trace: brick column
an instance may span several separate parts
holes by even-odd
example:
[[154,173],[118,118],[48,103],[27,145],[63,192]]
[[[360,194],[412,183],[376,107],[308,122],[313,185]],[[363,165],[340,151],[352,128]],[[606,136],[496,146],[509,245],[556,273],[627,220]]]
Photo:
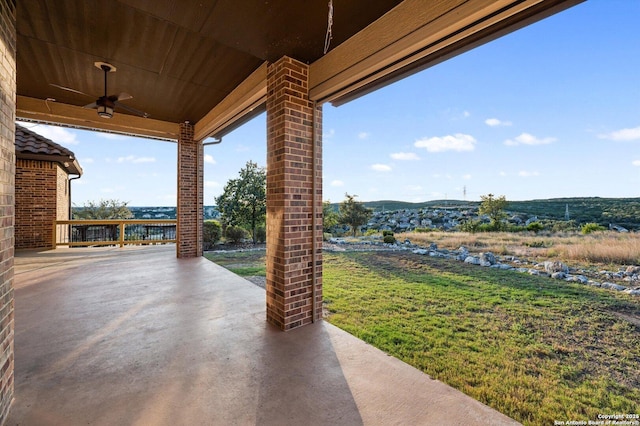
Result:
[[189,123],[182,123],[180,127],[180,137],[178,141],[177,204],[177,257],[197,257],[203,255],[203,158],[204,152],[202,143],[194,140],[194,126]]
[[[316,287],[316,319],[320,319],[322,310],[322,163],[321,134],[322,112],[321,107],[314,107],[308,96],[308,66],[290,58],[284,57],[268,67],[267,88],[267,272],[267,321],[286,331],[313,322],[313,287]],[[315,224],[316,246],[312,245]],[[316,166],[314,183],[313,166],[314,157]],[[314,216],[314,188],[315,192],[315,221]],[[315,153],[314,148],[314,123],[315,127]]]
[[5,423],[14,395],[14,291],[13,287],[14,273],[14,228],[15,184],[15,130],[16,86],[16,0],[0,0],[0,425]]

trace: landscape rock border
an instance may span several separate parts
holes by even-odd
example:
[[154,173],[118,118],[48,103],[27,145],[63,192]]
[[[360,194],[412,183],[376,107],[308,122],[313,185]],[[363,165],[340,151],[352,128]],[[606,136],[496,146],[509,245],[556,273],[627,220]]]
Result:
[[[427,247],[416,245],[407,240],[402,243],[390,244],[369,240],[350,241],[340,238],[333,238],[324,244],[324,250],[329,252],[385,250],[394,251],[410,251],[415,254],[461,261],[469,264],[523,273],[531,275],[547,277],[554,280],[577,283],[624,293],[640,297],[640,266],[631,265],[617,271],[600,271],[596,274],[603,277],[605,281],[588,278],[588,271],[572,268],[557,260],[549,260],[542,262],[532,262],[512,256],[497,256],[491,252],[482,252],[476,255],[471,254],[468,248],[463,246],[455,250],[439,249],[434,242]],[[629,285],[612,282],[617,280],[622,281]]]

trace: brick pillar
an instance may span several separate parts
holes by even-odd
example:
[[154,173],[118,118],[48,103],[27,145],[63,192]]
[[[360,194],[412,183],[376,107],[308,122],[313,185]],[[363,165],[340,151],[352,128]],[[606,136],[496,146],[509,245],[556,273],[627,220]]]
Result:
[[[308,96],[308,66],[290,58],[284,57],[268,67],[267,88],[267,258],[267,321],[286,331],[313,322],[313,285],[316,289],[316,319],[320,319],[322,310],[322,162],[321,135],[322,111],[320,106],[315,108]],[[313,243],[314,223],[315,222],[316,246],[314,251]],[[313,173],[314,155],[316,164],[315,183]],[[315,126],[315,156],[314,151],[314,122]],[[314,188],[315,192],[315,221],[314,216]],[[315,261],[315,284],[313,277]]]
[[14,395],[14,291],[13,287],[14,273],[14,228],[15,184],[15,129],[16,85],[16,0],[0,0],[0,425],[5,423]]
[[203,255],[203,158],[204,152],[202,143],[194,140],[194,126],[188,122],[180,125],[180,137],[178,141],[178,168],[177,177],[178,181],[177,218],[177,257],[197,257]]

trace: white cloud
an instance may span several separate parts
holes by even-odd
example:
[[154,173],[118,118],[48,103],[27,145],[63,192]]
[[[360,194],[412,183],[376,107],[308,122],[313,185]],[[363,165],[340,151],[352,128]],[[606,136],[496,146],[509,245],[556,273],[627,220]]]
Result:
[[472,177],[472,175],[470,174],[466,174],[461,177],[465,180],[470,180]]
[[424,148],[431,152],[435,152],[454,151],[458,152],[469,151],[473,151],[477,142],[473,136],[465,134],[457,133],[458,134],[441,137],[424,138],[416,141],[414,145],[419,148]]
[[327,139],[332,138],[335,134],[335,129],[330,129],[322,135],[323,139]]
[[55,126],[43,125],[29,126],[28,123],[20,123],[24,126],[28,128],[32,131],[53,141],[54,142],[64,146],[67,145],[76,145],[80,142],[76,138],[76,134],[62,127]]
[[532,177],[539,176],[539,172],[535,171],[532,172],[523,170],[518,173],[518,176],[523,177]]
[[344,186],[344,182],[340,180],[334,180],[329,184],[333,187],[340,187]]
[[362,140],[368,139],[370,135],[370,133],[366,132],[362,132],[358,133],[358,138]]
[[389,165],[381,164],[373,164],[372,166],[371,164],[371,169],[375,171],[382,172],[388,172],[392,171],[392,169]]
[[470,117],[471,115],[471,113],[470,112],[465,110],[463,113],[463,117],[466,118]]
[[82,166],[82,164],[92,164],[94,163],[94,159],[92,158],[83,158],[78,160]]
[[131,155],[130,155],[126,157],[119,157],[117,160],[118,163],[134,163],[132,164],[147,163],[154,162],[156,161],[155,157],[138,157]]
[[395,160],[409,161],[416,160],[420,160],[419,156],[417,154],[413,153],[397,152],[399,153],[394,153],[390,154],[391,158]]
[[484,121],[486,122],[484,123],[491,127],[507,126],[511,126],[513,124],[509,121],[503,121],[499,119],[495,118],[490,118]]
[[111,188],[102,188],[101,191],[103,193],[115,193],[116,191],[115,189]]
[[418,192],[423,191],[423,187],[419,185],[409,185],[405,188],[409,191],[414,192]]
[[127,138],[126,136],[118,134],[101,132],[97,132],[97,136],[104,139],[115,140],[122,140]]
[[507,175],[507,173],[503,171],[500,171],[499,174],[499,176],[504,177],[508,176]]
[[601,134],[597,136],[602,139],[607,139],[615,141],[629,141],[640,140],[640,126],[635,128],[627,128],[619,130],[606,134]]
[[640,168],[640,160],[634,160],[633,162],[632,160],[632,165],[635,166],[639,166]]
[[216,164],[216,161],[213,156],[209,154],[205,154],[204,158],[204,162],[210,164]]
[[235,152],[247,152],[251,149],[250,148],[244,145],[240,144],[238,144],[235,150],[237,151]]
[[221,184],[215,181],[205,181],[204,184],[205,187],[208,188],[217,188],[221,187]]
[[508,146],[527,145],[533,146],[536,145],[543,145],[552,143],[558,140],[554,137],[538,138],[528,133],[523,133],[514,139],[505,140],[504,144]]

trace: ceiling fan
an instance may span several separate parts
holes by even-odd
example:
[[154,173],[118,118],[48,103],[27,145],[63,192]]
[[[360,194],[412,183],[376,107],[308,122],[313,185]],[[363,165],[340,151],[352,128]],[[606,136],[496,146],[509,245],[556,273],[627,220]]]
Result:
[[[112,65],[104,62],[96,62],[93,64],[104,72],[104,95],[97,98],[95,102],[85,105],[84,108],[97,109],[98,115],[104,118],[112,118],[116,107],[120,108],[141,116],[145,118],[149,117],[149,114],[121,103],[121,101],[127,100],[133,98],[133,96],[127,93],[123,92],[117,95],[108,95],[107,88],[107,74],[110,72],[115,72],[117,68]],[[68,91],[91,97],[93,96],[78,90],[51,83],[50,85]]]

